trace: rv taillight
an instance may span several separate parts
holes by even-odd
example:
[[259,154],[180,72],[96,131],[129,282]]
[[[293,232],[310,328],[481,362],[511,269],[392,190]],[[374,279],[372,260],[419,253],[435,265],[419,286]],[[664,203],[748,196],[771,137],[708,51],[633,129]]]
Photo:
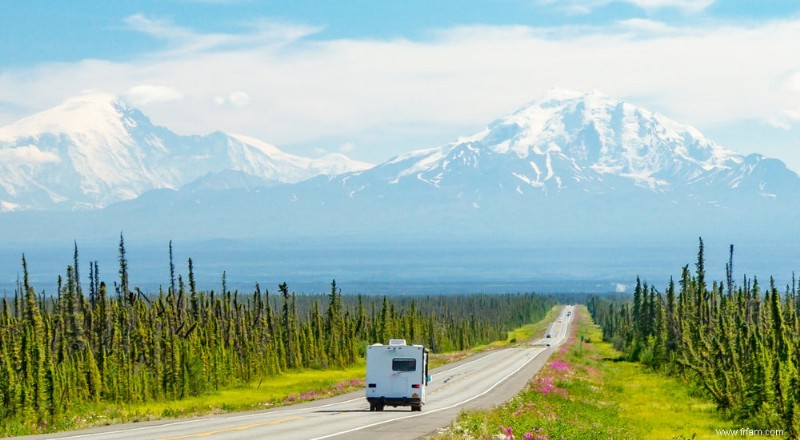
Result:
[[412,388],[417,389],[421,388],[420,387],[420,384],[414,384],[413,383]]
[[367,387],[372,388],[376,388],[376,384],[372,383],[371,383],[367,385],[369,386]]

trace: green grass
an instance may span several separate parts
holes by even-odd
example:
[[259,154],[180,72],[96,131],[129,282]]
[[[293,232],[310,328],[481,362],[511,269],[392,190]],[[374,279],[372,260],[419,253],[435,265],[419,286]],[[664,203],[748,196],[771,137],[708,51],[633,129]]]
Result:
[[618,389],[623,398],[619,403],[620,414],[634,425],[640,427],[647,438],[671,438],[681,435],[689,439],[693,434],[698,439],[713,439],[720,438],[715,429],[734,429],[732,422],[724,420],[717,412],[714,404],[702,398],[690,395],[688,386],[676,379],[644,371],[641,365],[628,362],[620,362],[616,367],[617,371],[609,380],[610,385]]
[[[250,410],[260,410],[328,397],[364,388],[365,361],[361,359],[353,366],[340,369],[314,370],[310,369],[294,370],[237,387],[197,396],[188,397],[180,400],[124,404],[83,405],[71,407],[68,414],[55,426],[49,427],[48,431],[60,431],[127,422],[134,422]],[[31,434],[30,428],[20,425],[4,426],[3,435],[18,435]]]
[[134,414],[170,417],[232,411],[263,409],[322,398],[364,388],[365,364],[364,359],[359,359],[356,365],[341,369],[313,370],[294,370],[248,384],[247,386],[222,390],[212,394],[186,398],[178,401],[154,402],[128,406],[129,411]]
[[525,390],[509,402],[491,411],[472,411],[463,413],[448,431],[435,437],[440,440],[467,438],[496,438],[512,432],[516,438],[551,439],[689,439],[718,439],[715,429],[731,429],[733,425],[716,414],[713,404],[690,394],[688,386],[675,379],[647,371],[642,365],[620,360],[620,354],[609,344],[601,342],[601,330],[593,325],[585,308],[580,306],[573,328],[575,332],[568,343],[561,347],[546,366],[528,385]]

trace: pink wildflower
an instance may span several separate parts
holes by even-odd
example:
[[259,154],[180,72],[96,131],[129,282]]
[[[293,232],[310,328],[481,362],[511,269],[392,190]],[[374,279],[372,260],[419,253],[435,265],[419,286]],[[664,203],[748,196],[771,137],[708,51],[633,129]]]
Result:
[[539,390],[542,394],[547,395],[556,389],[552,382],[552,378],[550,377],[545,377],[540,380],[540,385]]
[[315,391],[309,391],[302,393],[299,397],[298,396],[299,400],[307,400],[312,399],[319,396],[319,394]]
[[506,440],[512,440],[515,438],[513,432],[513,427],[509,425],[509,426],[505,427],[501,425],[499,426],[502,436],[503,434]]
[[549,363],[550,367],[558,371],[566,371],[570,370],[571,366],[568,362],[561,360],[554,360]]

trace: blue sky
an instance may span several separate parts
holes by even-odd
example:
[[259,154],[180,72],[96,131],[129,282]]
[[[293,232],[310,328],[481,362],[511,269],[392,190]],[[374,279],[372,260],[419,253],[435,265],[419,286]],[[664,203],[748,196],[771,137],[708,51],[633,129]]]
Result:
[[379,162],[409,150],[437,146],[471,133],[556,86],[579,90],[596,89],[694,126],[720,144],[744,153],[758,152],[785,160],[794,170],[800,170],[800,8],[798,1],[686,0],[484,0],[322,1],[170,0],[127,2],[96,0],[66,2],[5,0],[0,18],[0,126],[80,94],[94,91],[115,93],[142,109],[153,121],[186,135],[221,130],[255,136],[292,153],[313,156],[340,150],[357,159]]

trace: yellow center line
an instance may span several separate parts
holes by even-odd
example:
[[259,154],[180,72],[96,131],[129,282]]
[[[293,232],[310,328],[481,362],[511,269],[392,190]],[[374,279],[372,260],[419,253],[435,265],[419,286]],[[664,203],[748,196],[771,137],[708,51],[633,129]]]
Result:
[[277,420],[266,422],[223,429],[193,434],[189,434],[180,436],[162,438],[159,440],[175,440],[200,437],[206,437],[222,433],[247,430],[258,427],[265,426],[274,425],[288,421],[301,419],[304,417],[296,416]]

